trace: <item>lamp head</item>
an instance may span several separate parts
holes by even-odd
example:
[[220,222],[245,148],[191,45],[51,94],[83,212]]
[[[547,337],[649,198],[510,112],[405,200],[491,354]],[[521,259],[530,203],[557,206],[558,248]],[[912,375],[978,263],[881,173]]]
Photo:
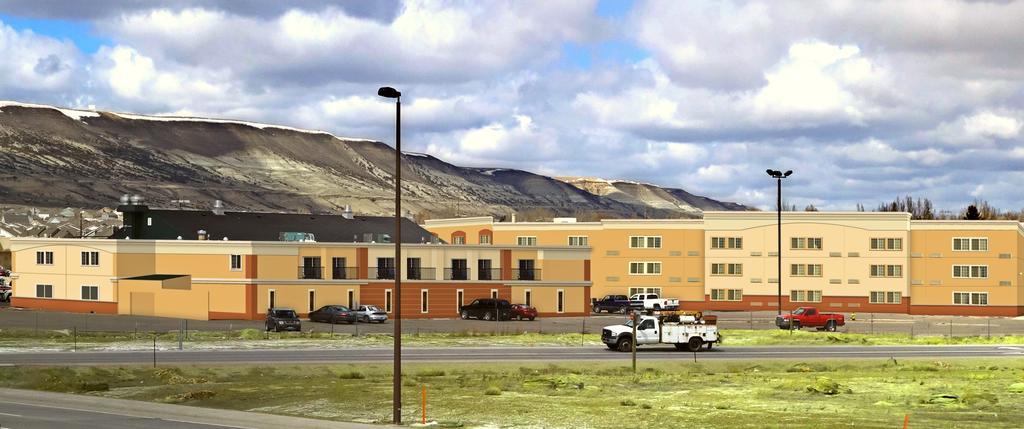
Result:
[[378,91],[378,95],[382,97],[389,98],[399,98],[401,95],[401,93],[395,89],[391,87],[381,87]]
[[784,173],[783,177],[787,177],[791,175],[793,172],[792,170],[788,170]]

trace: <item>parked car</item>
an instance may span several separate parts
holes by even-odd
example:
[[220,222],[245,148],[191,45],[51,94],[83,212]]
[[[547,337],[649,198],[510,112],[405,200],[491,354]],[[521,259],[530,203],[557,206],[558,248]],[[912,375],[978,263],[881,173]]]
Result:
[[510,307],[512,308],[511,317],[520,320],[527,319],[531,321],[535,320],[538,314],[536,308],[522,304],[514,304]]
[[651,294],[642,293],[638,294],[635,294],[630,297],[630,304],[632,308],[640,310],[653,310],[657,311],[664,310],[675,310],[679,308],[679,303],[678,299],[662,299],[656,294]]
[[610,313],[619,313],[624,314],[630,309],[630,299],[625,295],[606,295],[601,299],[594,302],[592,306],[593,313],[600,313],[603,311]]
[[283,330],[301,331],[301,322],[297,314],[294,310],[287,308],[272,308],[267,311],[266,326],[266,331],[272,331],[279,332]]
[[327,305],[309,313],[309,320],[312,322],[336,323],[343,322],[350,324],[357,322],[357,316],[355,312],[344,306],[338,305]]
[[357,320],[368,323],[373,322],[385,323],[388,319],[387,313],[375,306],[371,305],[360,305],[356,312]]
[[511,305],[507,300],[499,299],[486,298],[484,299],[477,299],[468,304],[460,307],[460,315],[462,319],[474,318],[484,320],[509,320],[512,312]]
[[836,331],[837,327],[845,325],[845,319],[842,314],[834,313],[822,313],[815,307],[799,307],[790,314],[779,315],[776,319],[776,325],[781,329],[794,329],[798,330],[804,327],[812,327],[831,332]]

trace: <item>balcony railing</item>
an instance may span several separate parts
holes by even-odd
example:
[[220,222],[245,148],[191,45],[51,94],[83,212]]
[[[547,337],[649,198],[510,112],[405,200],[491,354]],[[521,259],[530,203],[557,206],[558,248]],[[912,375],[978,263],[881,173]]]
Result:
[[315,266],[298,266],[298,279],[323,279],[323,267]]
[[378,279],[376,280],[388,279],[393,280],[395,277],[395,267],[369,267],[368,271],[368,275],[369,279]]
[[445,268],[444,276],[444,280],[455,280],[460,281],[469,280],[470,276],[470,268]]
[[541,280],[541,269],[512,269],[512,280],[527,281],[532,281]]
[[406,278],[410,280],[436,280],[436,269],[432,267],[408,267],[406,270]]
[[332,268],[332,272],[331,279],[337,280],[354,279],[358,278],[358,267],[343,267],[337,266]]
[[491,268],[489,269],[482,269],[478,270],[478,280],[484,281],[493,280],[501,280],[501,268]]

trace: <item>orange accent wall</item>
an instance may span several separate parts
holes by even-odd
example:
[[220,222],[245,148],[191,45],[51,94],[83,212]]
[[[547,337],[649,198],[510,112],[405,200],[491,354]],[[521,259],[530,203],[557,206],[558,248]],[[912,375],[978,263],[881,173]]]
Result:
[[501,249],[501,280],[512,280],[512,253],[510,249]]
[[[462,289],[464,293],[464,303],[469,304],[473,299],[490,298],[491,289],[497,289],[500,299],[511,300],[511,289],[508,285],[488,283],[402,283],[401,307],[402,319],[439,318],[454,318],[458,316],[457,301],[457,290]],[[394,284],[390,282],[373,282],[360,288],[361,305],[375,305],[382,309],[386,308],[385,301],[385,290],[394,288]],[[420,302],[420,294],[423,289],[428,290],[428,301],[429,313],[421,313]],[[393,318],[395,308],[388,316]]]
[[118,314],[116,302],[104,302],[73,300],[26,298],[12,297],[11,306],[16,307],[23,307],[44,310],[83,313]]
[[[591,261],[589,260],[584,260],[584,267],[583,280],[586,281],[590,281],[591,279]],[[589,303],[589,298],[588,301]]]
[[1014,317],[1024,315],[1024,306],[995,306],[991,305],[985,306],[951,305],[916,305],[910,307],[909,314],[918,315],[946,315],[969,316],[995,316]]
[[357,248],[357,274],[359,279],[364,279],[368,278],[368,248],[362,247]]
[[245,255],[244,258],[245,274],[246,278],[250,279],[254,279],[258,277],[258,255]]

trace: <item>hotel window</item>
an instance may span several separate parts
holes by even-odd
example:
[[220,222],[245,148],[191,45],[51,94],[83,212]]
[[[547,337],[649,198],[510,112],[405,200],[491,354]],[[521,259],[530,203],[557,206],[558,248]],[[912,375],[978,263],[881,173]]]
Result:
[[230,255],[230,271],[241,271],[242,267],[242,255]]
[[462,245],[466,244],[466,238],[463,234],[459,236],[453,236],[452,239],[452,244],[455,245]]
[[308,303],[307,307],[309,312],[316,310],[316,294],[315,290],[309,288],[308,293]]
[[637,294],[656,294],[661,297],[662,288],[658,287],[629,287],[629,296]]
[[711,289],[711,301],[742,301],[742,289]]
[[587,236],[568,236],[568,246],[575,247],[585,247],[589,245]]
[[822,298],[822,292],[819,290],[791,290],[790,302],[821,302]]
[[804,277],[822,277],[822,264],[791,264],[791,276]]
[[822,238],[808,237],[792,237],[791,240],[791,249],[802,250],[800,249],[813,250],[818,250],[822,249]]
[[421,291],[421,302],[420,309],[421,313],[428,313],[428,290],[424,289],[422,290]]
[[982,292],[953,292],[953,305],[988,305],[988,293]]
[[902,265],[870,265],[870,277],[884,277],[897,278],[902,277]]
[[981,237],[955,237],[953,240],[953,251],[988,251],[988,239]]
[[743,239],[740,237],[712,237],[711,246],[714,249],[742,249],[742,243]]
[[537,246],[537,236],[517,236],[517,245],[522,246]]
[[557,291],[557,313],[563,313],[564,311],[564,290],[560,289],[558,290]]
[[870,238],[870,250],[882,250],[897,251],[902,250],[902,238]]
[[392,290],[390,289],[386,289],[385,292],[385,312],[387,313],[391,313],[392,311]]
[[496,289],[491,289],[491,299],[498,299],[499,297],[499,291]]
[[348,289],[347,294],[348,302],[348,306],[351,310],[355,307],[354,294],[354,290],[352,289]]
[[988,269],[987,265],[953,265],[953,278],[988,278]]
[[630,262],[629,268],[631,275],[660,275],[662,262]]
[[99,300],[99,290],[98,286],[81,286],[81,300]]
[[99,266],[99,252],[95,251],[82,251],[81,254],[81,261],[83,266]]
[[532,292],[529,288],[524,291],[524,303],[527,307],[532,306]]
[[734,263],[713,263],[711,266],[711,275],[723,275],[739,276],[743,274],[742,264]]
[[53,251],[36,251],[36,261],[37,265],[53,265]]
[[492,240],[492,236],[488,234],[482,234],[480,235],[479,236],[479,244],[491,244]]
[[43,298],[52,298],[53,285],[44,284],[37,284],[36,291],[36,297]]
[[630,236],[630,248],[661,248],[662,238],[661,236]]
[[902,300],[902,292],[892,292],[874,291],[870,292],[869,303],[878,304],[900,304]]

